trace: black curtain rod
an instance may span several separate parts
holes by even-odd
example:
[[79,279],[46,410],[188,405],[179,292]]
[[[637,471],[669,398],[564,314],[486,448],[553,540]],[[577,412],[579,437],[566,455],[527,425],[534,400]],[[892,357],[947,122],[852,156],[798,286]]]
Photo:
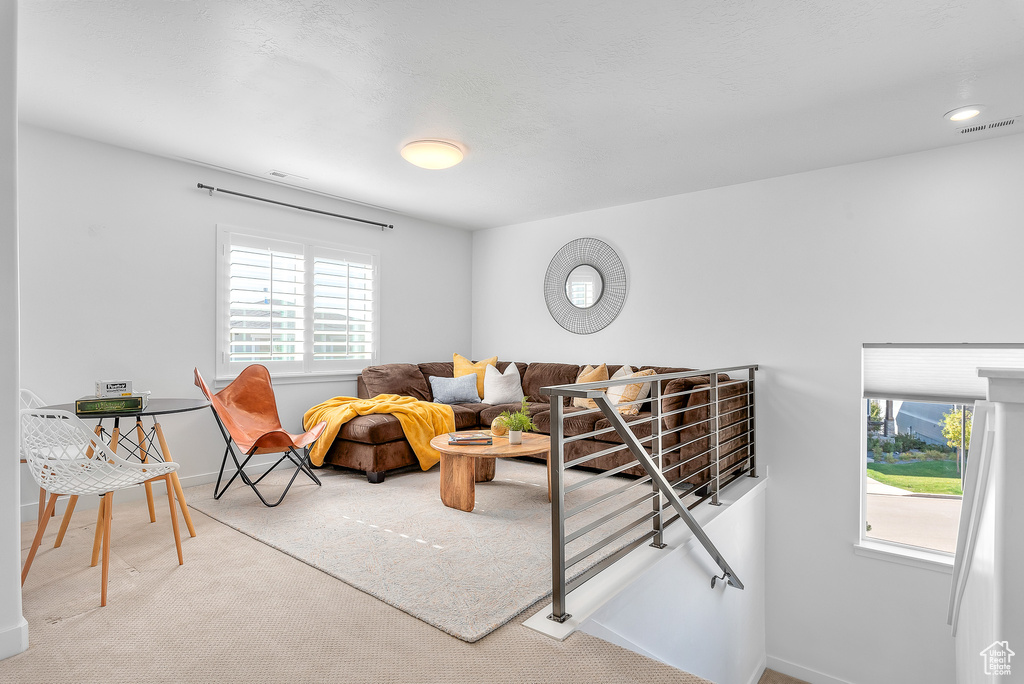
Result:
[[309,212],[362,223],[380,227],[382,229],[394,229],[393,224],[389,224],[353,217],[288,203],[246,194],[206,185],[202,183],[198,183],[197,188],[209,190],[211,197],[214,192],[218,192],[273,204]]

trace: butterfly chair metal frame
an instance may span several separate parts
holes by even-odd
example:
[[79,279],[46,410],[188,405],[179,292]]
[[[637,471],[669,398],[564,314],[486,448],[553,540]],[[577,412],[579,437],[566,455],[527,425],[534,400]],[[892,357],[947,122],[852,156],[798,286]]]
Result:
[[102,541],[102,577],[101,606],[106,606],[112,517],[113,492],[133,486],[163,480],[167,488],[168,502],[179,565],[183,564],[180,535],[175,509],[172,476],[179,464],[173,462],[141,463],[130,462],[117,455],[100,437],[73,413],[44,407],[21,410],[21,443],[30,471],[39,486],[49,492],[50,496],[22,571],[22,581],[24,585],[59,495],[81,496],[97,493],[101,498],[91,566],[96,566]]
[[[300,435],[289,434],[281,426],[269,372],[263,365],[249,365],[227,386],[216,394],[211,393],[199,371],[195,368],[195,382],[209,401],[226,446],[214,492],[214,499],[220,499],[237,477],[253,490],[264,505],[274,507],[281,503],[300,473],[304,473],[319,487],[321,482],[312,470],[312,465],[309,459],[309,448],[322,433],[327,423],[322,422]],[[256,486],[285,460],[289,460],[295,467],[295,471],[278,499],[271,504]],[[260,453],[282,453],[282,457],[254,480],[244,471],[251,459]],[[221,484],[230,455],[236,470],[221,488]],[[235,449],[245,457],[240,461]]]

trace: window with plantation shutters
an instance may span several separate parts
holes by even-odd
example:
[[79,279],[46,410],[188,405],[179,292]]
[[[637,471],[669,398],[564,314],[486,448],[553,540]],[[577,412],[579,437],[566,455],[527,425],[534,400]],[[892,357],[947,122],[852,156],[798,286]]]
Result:
[[372,252],[278,238],[253,232],[218,227],[218,342],[217,377],[232,378],[243,368],[255,363],[267,366],[275,376],[329,374],[350,371],[356,372],[375,362],[377,345],[376,321],[377,256]]
[[374,328],[374,263],[371,255],[320,248],[314,248],[313,261],[313,340],[312,357],[314,361],[326,363],[370,361],[373,356]]

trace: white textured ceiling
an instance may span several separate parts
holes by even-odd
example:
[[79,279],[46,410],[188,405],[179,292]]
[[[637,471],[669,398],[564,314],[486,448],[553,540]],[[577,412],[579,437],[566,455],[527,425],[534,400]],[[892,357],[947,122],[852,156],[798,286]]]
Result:
[[[961,135],[941,114],[963,104],[986,103],[985,122],[1024,114],[1024,0],[866,0],[629,2],[600,0],[445,1],[373,0],[20,1],[20,106],[23,121],[165,156],[184,158],[263,177],[274,168],[309,178],[296,185],[471,229],[502,225],[948,145],[1022,130],[1024,122],[982,134]],[[426,171],[411,166],[397,154],[404,142],[423,137],[459,140],[467,150],[465,162],[447,171]]]

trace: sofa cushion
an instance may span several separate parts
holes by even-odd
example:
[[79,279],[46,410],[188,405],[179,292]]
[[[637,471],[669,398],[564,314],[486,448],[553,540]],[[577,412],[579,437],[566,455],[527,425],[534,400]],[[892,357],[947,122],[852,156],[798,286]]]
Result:
[[490,405],[479,403],[466,403],[464,404],[455,404],[451,405],[455,415],[455,420],[456,430],[462,430],[479,427],[481,425],[480,416],[481,409],[490,408]]
[[449,361],[447,362],[432,362],[417,364],[425,379],[431,376],[454,378],[453,367],[453,362]]
[[[506,361],[498,361],[494,364],[498,371],[504,373],[512,362]],[[521,379],[523,378],[529,365],[522,362],[514,362],[517,368]]]
[[[355,417],[342,425],[339,437],[343,439],[366,444],[382,444],[393,441],[406,439],[400,422],[397,417],[387,414],[369,414]],[[484,404],[451,404],[454,413],[456,430],[462,430],[480,427],[479,414],[482,408],[491,408]]]
[[[579,373],[581,367],[577,365],[557,363],[530,363],[523,377],[523,390],[529,402],[549,402],[549,397],[541,394],[540,389],[547,386],[574,384]],[[564,403],[569,404],[568,396]]]
[[[623,419],[628,423],[633,434],[642,439],[651,435],[651,425],[652,427],[651,414],[648,410],[636,416],[623,416]],[[622,438],[613,430],[597,436],[593,439],[610,443],[624,444]],[[611,427],[610,421],[602,415],[600,420],[596,421],[593,430],[599,430]]]
[[[485,404],[486,408],[480,411],[479,416],[480,425],[489,427],[492,421],[504,411],[517,411],[521,409],[521,404],[517,403],[510,403],[491,406]],[[543,411],[551,409],[549,402],[528,402],[527,406],[527,410],[531,417]]]
[[340,433],[340,438],[352,441],[369,444],[377,444],[404,439],[404,433],[399,420],[395,416],[384,414],[371,414],[369,415],[357,416],[343,424]]
[[362,370],[361,376],[370,398],[382,394],[394,394],[412,396],[419,400],[426,401],[432,401],[433,397],[428,384],[418,366],[414,364],[395,363],[368,367]]
[[[584,409],[576,407],[566,407],[564,411],[563,428],[565,436],[574,436],[586,433],[595,429],[595,423],[603,418],[603,414],[599,412],[583,413]],[[537,432],[544,434],[550,434],[551,413],[549,409],[533,415],[532,419],[537,426]]]

